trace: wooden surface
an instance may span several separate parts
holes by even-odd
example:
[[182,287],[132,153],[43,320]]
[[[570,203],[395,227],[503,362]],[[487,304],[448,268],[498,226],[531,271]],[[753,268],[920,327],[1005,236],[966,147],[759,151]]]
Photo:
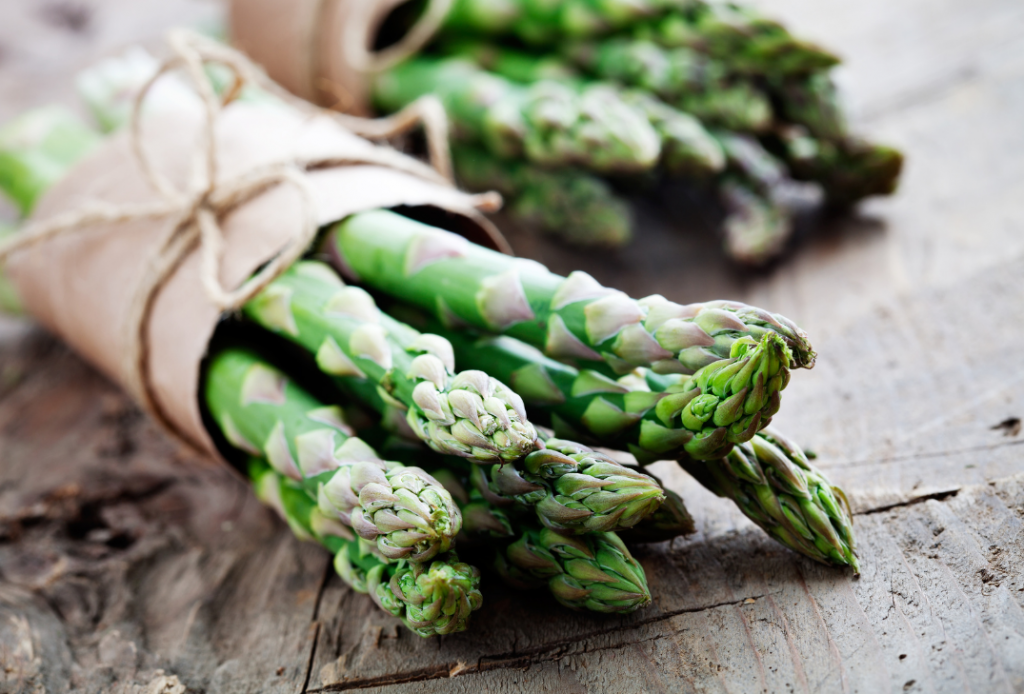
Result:
[[[764,6],[847,57],[840,77],[859,128],[907,149],[909,163],[899,196],[866,204],[855,218],[827,221],[803,235],[790,260],[762,275],[741,277],[719,258],[716,239],[699,219],[668,219],[689,209],[677,200],[642,208],[640,242],[617,258],[580,255],[512,229],[516,248],[563,271],[579,267],[637,296],[657,292],[682,301],[732,296],[784,313],[808,328],[822,357],[817,368],[794,376],[777,423],[819,453],[819,463],[850,492],[864,571],[859,579],[814,565],[776,546],[732,508],[665,463],[658,465],[699,521],[696,536],[639,550],[655,599],[654,606],[630,617],[608,619],[568,613],[540,595],[531,607],[488,579],[485,604],[468,633],[427,641],[411,635],[334,577],[325,551],[300,543],[229,474],[187,455],[153,428],[120,393],[50,338],[14,322],[0,328],[0,692],[317,692],[366,688],[391,694],[440,691],[691,692],[1024,692],[1024,435],[1024,199],[1024,6],[1016,0],[864,0],[773,0]],[[216,3],[194,0],[5,0],[0,5],[0,120],[50,100],[71,103],[74,69],[130,40],[152,40],[174,22],[209,22],[220,12]]]

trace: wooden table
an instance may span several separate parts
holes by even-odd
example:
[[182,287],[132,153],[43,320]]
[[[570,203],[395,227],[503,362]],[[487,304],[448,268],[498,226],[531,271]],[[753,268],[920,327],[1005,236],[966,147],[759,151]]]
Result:
[[[527,603],[488,578],[485,603],[468,633],[426,641],[413,636],[335,578],[326,551],[298,541],[229,474],[191,456],[159,433],[120,392],[50,337],[15,323],[3,323],[0,350],[0,691],[309,692],[369,688],[392,694],[435,691],[744,692],[1024,691],[1024,435],[1024,96],[1024,5],[1016,0],[868,0],[858,3],[776,0],[764,3],[804,33],[838,49],[849,61],[840,74],[858,129],[906,148],[909,163],[899,196],[865,204],[856,217],[828,221],[801,239],[791,259],[766,274],[741,275],[723,263],[708,227],[643,207],[639,242],[618,257],[581,255],[512,229],[516,248],[563,271],[579,267],[637,296],[657,292],[682,301],[731,296],[784,313],[808,328],[821,355],[818,367],[794,377],[777,423],[819,453],[819,463],[848,491],[856,513],[863,573],[859,579],[812,564],[770,542],[732,507],[665,463],[660,467],[699,521],[696,536],[639,549],[656,602],[633,616],[609,619],[568,613],[541,595]],[[130,40],[153,40],[173,22],[211,22],[221,8],[198,0],[5,0],[0,6],[0,119],[51,100],[71,103],[74,69]]]

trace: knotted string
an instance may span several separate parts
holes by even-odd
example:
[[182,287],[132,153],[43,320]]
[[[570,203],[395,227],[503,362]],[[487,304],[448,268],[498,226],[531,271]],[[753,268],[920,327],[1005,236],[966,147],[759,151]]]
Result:
[[[260,292],[304,254],[318,232],[313,193],[303,173],[310,169],[359,164],[381,165],[438,183],[448,183],[447,134],[437,132],[438,122],[433,122],[431,154],[437,149],[441,172],[387,147],[377,147],[353,157],[285,160],[264,165],[219,182],[214,129],[221,110],[236,97],[247,84],[255,85],[307,113],[323,113],[285,92],[238,52],[192,32],[177,29],[167,37],[172,55],[135,96],[130,125],[130,147],[144,178],[161,199],[150,203],[116,205],[98,201],[85,204],[81,208],[32,223],[0,246],[0,262],[15,253],[63,234],[100,228],[105,224],[172,218],[171,229],[147,262],[142,283],[134,289],[127,321],[126,350],[122,372],[126,388],[136,397],[140,405],[173,430],[173,426],[161,411],[148,378],[147,331],[154,298],[197,244],[200,252],[200,278],[208,300],[221,311],[235,311]],[[230,210],[280,184],[289,184],[301,195],[301,229],[275,257],[239,287],[229,291],[218,278],[225,246],[219,219]],[[154,84],[167,73],[181,69],[201,99],[204,109],[204,121],[190,179],[179,189],[156,168],[145,149],[141,132],[142,108]],[[428,99],[401,113],[379,121],[346,116],[342,121],[382,139],[410,128],[420,113],[441,109],[437,102]],[[230,70],[235,81],[223,99],[218,98],[204,70],[204,64],[221,64]],[[481,195],[478,201],[484,207],[493,201]]]

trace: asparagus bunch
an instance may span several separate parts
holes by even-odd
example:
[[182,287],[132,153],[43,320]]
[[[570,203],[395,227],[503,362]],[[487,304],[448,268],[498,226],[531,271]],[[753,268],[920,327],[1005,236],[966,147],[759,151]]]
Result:
[[[533,0],[458,0],[446,19],[445,28],[425,53],[376,77],[375,102],[381,111],[390,112],[429,92],[441,96],[461,145],[480,148],[515,167],[524,163],[557,171],[532,174],[538,182],[572,188],[582,174],[612,176],[615,181],[642,176],[645,182],[660,175],[702,189],[710,187],[725,214],[721,230],[729,256],[746,265],[762,264],[784,252],[793,227],[792,199],[777,193],[797,181],[821,190],[826,205],[848,208],[867,196],[893,193],[903,164],[900,152],[850,135],[829,72],[840,60],[827,50],[791,34],[783,25],[739,4],[704,0],[574,0],[556,3]],[[605,245],[628,240],[626,235],[609,236],[603,226],[589,236],[584,230],[594,214],[590,195],[581,202],[580,222],[566,224],[562,197],[551,194],[537,197],[502,178],[473,176],[475,159],[455,166],[469,187],[496,185],[512,200],[512,214],[578,244]],[[781,175],[767,188],[727,151],[729,138],[746,135]],[[581,118],[589,103],[599,103],[607,116]],[[530,198],[524,209],[516,200]]]

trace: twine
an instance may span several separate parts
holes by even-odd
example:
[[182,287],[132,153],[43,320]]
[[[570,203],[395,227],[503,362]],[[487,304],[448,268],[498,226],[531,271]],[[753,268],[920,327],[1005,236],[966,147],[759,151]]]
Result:
[[[444,111],[433,97],[418,102],[399,114],[377,121],[333,114],[343,125],[383,138],[403,132],[419,121],[428,127],[433,168],[384,146],[353,157],[279,161],[259,167],[218,183],[215,125],[221,110],[248,84],[256,85],[307,113],[325,113],[288,94],[269,79],[239,52],[189,31],[175,30],[167,36],[172,55],[136,95],[131,116],[130,146],[147,182],[161,199],[152,203],[115,205],[102,202],[88,203],[81,208],[32,223],[0,246],[0,262],[15,253],[69,232],[104,224],[172,218],[174,225],[147,262],[142,283],[136,287],[130,304],[123,369],[124,384],[142,406],[172,430],[176,429],[161,411],[148,376],[148,324],[155,296],[197,244],[201,258],[200,275],[204,291],[211,303],[222,311],[236,311],[271,283],[304,254],[318,232],[313,193],[303,174],[307,170],[346,165],[371,164],[395,169],[436,183],[451,184],[445,121],[436,119],[436,110]],[[280,184],[290,184],[302,197],[302,229],[271,261],[235,290],[227,290],[218,278],[224,252],[224,237],[218,219],[233,208]],[[141,133],[141,109],[153,85],[167,73],[182,69],[204,104],[204,122],[191,176],[184,188],[177,188],[156,168],[145,150]],[[218,63],[230,69],[235,81],[223,100],[218,99],[203,69],[206,63]],[[480,195],[478,202],[486,206],[492,199]]]

